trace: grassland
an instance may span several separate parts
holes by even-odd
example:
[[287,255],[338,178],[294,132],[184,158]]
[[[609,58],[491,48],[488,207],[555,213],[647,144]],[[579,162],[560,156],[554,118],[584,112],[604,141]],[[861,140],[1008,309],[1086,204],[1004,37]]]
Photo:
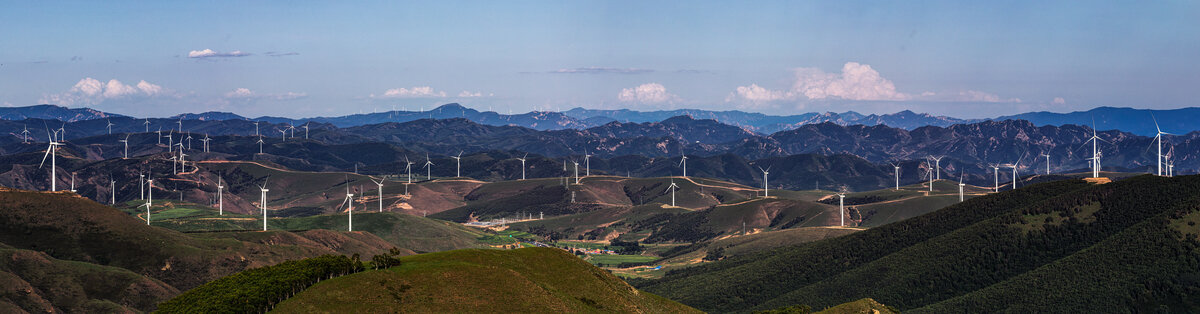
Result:
[[549,248],[526,248],[515,250],[459,250],[403,257],[401,265],[383,270],[363,272],[320,282],[280,304],[274,311],[284,313],[419,312],[435,313],[463,312],[622,312],[687,313],[695,310],[666,299],[635,290],[616,277],[561,250]]

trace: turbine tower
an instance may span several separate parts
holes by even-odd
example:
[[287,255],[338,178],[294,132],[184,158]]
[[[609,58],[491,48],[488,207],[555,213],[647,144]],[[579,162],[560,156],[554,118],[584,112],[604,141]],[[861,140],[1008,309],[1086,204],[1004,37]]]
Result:
[[30,133],[27,128],[27,126],[26,126],[21,133],[23,136],[23,142],[24,144],[28,144],[28,134]]
[[259,154],[263,154],[263,145],[264,143],[261,136],[260,136],[257,141],[256,143],[259,144],[260,148],[260,150]]
[[580,179],[578,169],[579,163],[575,161],[571,161],[574,165],[574,172],[576,184],[580,184]]
[[585,177],[590,176],[590,158],[592,155],[585,150],[585,156],[584,154],[585,160]]
[[893,167],[894,167],[895,185],[895,190],[899,191],[899,175],[900,167],[897,163],[892,163]]
[[1164,175],[1163,159],[1162,144],[1162,135],[1170,135],[1170,133],[1163,132],[1157,123],[1156,118],[1152,115],[1153,120],[1157,131],[1155,138],[1157,142],[1157,175],[1162,176]]
[[1093,118],[1093,125],[1092,130],[1094,135],[1088,139],[1084,144],[1085,146],[1090,141],[1093,145],[1093,157],[1087,159],[1092,161],[1093,178],[1098,178],[1100,169],[1099,157],[1098,142],[1102,140],[1098,136],[1094,125],[1096,125]]
[[115,179],[114,181],[110,172],[110,181],[111,199],[110,204],[115,205],[115,196],[116,192],[115,185]]
[[460,153],[456,156],[449,156],[452,158],[456,160],[456,176],[454,177],[461,177],[461,157],[462,151],[460,151]]
[[845,212],[844,203],[845,194],[840,192],[841,193],[836,193],[839,198],[839,204],[840,222],[840,226],[844,227],[845,226],[844,221]]
[[371,179],[371,181],[378,185],[378,198],[379,196],[378,204],[379,208],[378,211],[382,213],[382,204],[383,198],[382,194],[383,190],[383,184],[384,180],[375,181],[374,179]]
[[309,122],[306,122],[302,127],[305,131],[305,138],[306,140],[309,139]]
[[130,134],[127,134],[126,138],[124,140],[120,140],[117,142],[120,142],[124,144],[124,156],[123,158],[127,159],[128,157],[128,141]]
[[109,136],[110,135],[112,134],[112,130],[111,129],[114,124],[110,122],[112,121],[110,120],[106,120],[107,122],[106,128],[107,128]]
[[936,174],[936,180],[940,180],[940,160],[944,158],[945,156],[936,157],[930,156],[928,157],[933,160],[934,160],[935,164],[934,165],[934,170]]
[[211,138],[209,138],[208,134],[205,134],[205,137],[199,141],[202,141],[203,145],[203,152],[209,152],[209,140],[210,142]]
[[264,184],[259,186],[261,194],[261,199],[260,204],[263,216],[263,231],[267,231],[267,192],[270,190],[266,188],[269,177],[264,181]]
[[259,131],[259,123],[261,123],[257,121],[253,122],[253,123],[255,127],[255,136],[261,136],[260,132]]
[[769,196],[769,192],[768,177],[770,166],[768,168],[764,169],[760,166],[758,167],[763,174],[764,188],[764,190],[763,194],[764,198]]
[[346,197],[343,203],[348,205],[348,231],[351,232],[353,231],[352,224],[353,200],[354,194],[350,192],[348,181],[347,177],[346,193]]
[[683,178],[687,178],[686,165],[686,161],[688,157],[686,155],[682,155],[680,166],[682,166],[683,174]]
[[157,145],[161,145],[161,138],[163,138],[163,136],[161,136],[161,126],[156,132]]
[[1023,160],[1024,156],[1023,154],[1022,157],[1018,159],[1018,161],[1010,166],[1012,166],[1013,179],[1012,182],[1012,188],[1014,191],[1017,187],[1017,172],[1019,167],[1019,163]]
[[44,164],[45,160],[48,158],[50,159],[52,164],[51,167],[50,182],[51,187],[50,191],[52,192],[56,191],[56,153],[58,146],[63,145],[54,139],[54,137],[49,130],[47,130],[49,141],[48,147],[39,167],[40,169]]
[[958,184],[959,195],[960,197],[960,202],[964,201],[964,188],[965,186],[963,182],[963,177],[966,173],[960,173],[960,180]]
[[994,170],[994,192],[998,193],[998,170],[1001,166],[997,164],[990,164],[990,165]]
[[432,180],[431,173],[431,166],[434,165],[429,158],[428,153],[427,155],[427,161],[424,165],[424,166],[427,170],[427,180]]
[[217,183],[218,191],[218,203],[219,215],[223,215],[223,190],[224,186],[222,184],[221,178],[222,177],[218,176],[218,185]]
[[1048,154],[1043,154],[1040,156],[1045,157],[1046,161],[1046,175],[1050,175],[1051,172],[1050,167],[1050,155]]
[[527,157],[527,153],[521,158],[517,158],[521,163],[521,173],[522,175],[521,180],[525,180],[526,178],[526,163]]
[[150,124],[147,117],[144,122],[145,129],[144,133],[149,133],[148,128]]
[[145,175],[140,173],[139,174],[139,200],[144,200],[145,198],[145,192],[144,181]]
[[148,189],[147,187],[148,195],[147,202],[138,207],[145,206],[146,208],[146,222],[149,226],[151,221],[150,219],[152,203],[152,188],[154,180],[151,178],[147,180]]
[[679,188],[673,180],[672,180],[667,190],[671,193],[671,206],[674,207],[676,206],[675,197],[675,191]]

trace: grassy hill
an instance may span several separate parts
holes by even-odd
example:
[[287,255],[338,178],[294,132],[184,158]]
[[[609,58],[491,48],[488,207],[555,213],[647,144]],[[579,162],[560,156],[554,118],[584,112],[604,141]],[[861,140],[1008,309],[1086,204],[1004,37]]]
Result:
[[445,313],[450,312],[628,312],[685,313],[698,311],[666,299],[634,289],[616,277],[562,250],[547,248],[526,248],[514,250],[457,250],[404,257],[400,266],[374,271],[367,271],[322,281],[279,304],[274,311],[285,313],[413,312]]
[[[119,297],[125,289],[167,290],[166,295],[132,293],[115,303],[136,310],[152,310],[155,303],[143,298],[166,297],[217,278],[249,268],[275,264],[284,261],[328,254],[368,254],[390,250],[392,244],[370,233],[352,234],[322,230],[295,233],[283,231],[187,234],[146,224],[131,215],[77,196],[69,192],[38,192],[3,189],[0,193],[0,241],[5,249],[41,251],[53,262],[41,263],[8,264],[6,271],[35,287],[46,278],[56,285],[53,289],[39,289],[37,293],[59,310],[78,309],[89,311],[91,307],[80,307],[80,298],[105,300],[106,296]],[[17,303],[24,310],[40,310],[45,303]],[[160,281],[167,287],[160,289],[153,283]],[[77,284],[84,285],[80,288],[70,288]]]
[[59,260],[40,252],[15,249],[0,249],[0,312],[9,313],[32,312],[128,312],[153,308],[155,304],[179,293],[177,289],[160,281],[121,268],[74,261]]
[[1069,311],[1104,312],[1122,309],[1179,312],[1195,311],[1200,304],[1200,272],[1196,267],[1200,252],[1195,221],[1200,192],[1200,176],[1168,178],[1141,176],[1102,185],[1092,185],[1076,180],[1041,183],[1015,190],[975,198],[934,212],[841,237],[732,258],[669,272],[660,280],[638,284],[646,290],[707,311],[765,310],[800,304],[823,308],[868,297],[905,311],[930,312]]

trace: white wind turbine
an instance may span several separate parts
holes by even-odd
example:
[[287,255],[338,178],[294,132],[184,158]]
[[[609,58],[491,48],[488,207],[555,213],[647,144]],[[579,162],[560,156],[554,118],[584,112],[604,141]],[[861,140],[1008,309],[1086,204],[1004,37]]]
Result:
[[257,141],[256,143],[259,144],[260,150],[259,154],[263,154],[263,147],[264,141],[263,141],[261,136],[260,136]]
[[145,197],[145,192],[144,181],[145,175],[141,173],[139,173],[139,199],[144,201]]
[[1084,144],[1085,146],[1090,141],[1093,145],[1093,157],[1087,159],[1092,161],[1093,178],[1098,178],[1100,169],[1100,161],[1098,146],[1098,142],[1102,140],[1098,136],[1095,127],[1095,123],[1093,118],[1093,125],[1092,130],[1094,135],[1088,139]]
[[260,205],[262,210],[263,218],[263,231],[267,231],[267,192],[270,190],[266,188],[269,177],[264,180],[264,184],[259,186],[261,194],[261,198]]
[[309,139],[309,122],[306,122],[302,127],[305,131],[305,139]]
[[763,174],[764,188],[763,194],[764,198],[769,196],[769,192],[768,177],[770,166],[768,168],[764,169],[760,166],[758,167]]
[[964,201],[964,188],[965,186],[963,182],[963,177],[966,173],[960,173],[960,180],[958,184],[959,195],[960,197],[960,202]]
[[147,117],[144,122],[145,132],[143,133],[149,133],[148,128],[150,124]]
[[348,211],[347,209],[348,217],[348,231],[351,232],[353,231],[352,217],[353,207],[353,198],[354,194],[350,192],[348,181],[348,178],[347,180],[346,193],[346,197],[343,203],[348,205]]
[[150,177],[147,181],[147,187],[148,195],[147,202],[138,207],[145,206],[146,208],[146,221],[147,225],[150,225],[151,219],[150,219],[152,203],[152,198],[153,184],[152,173]]
[[1157,142],[1157,175],[1163,176],[1164,172],[1163,162],[1162,141],[1162,135],[1172,135],[1169,133],[1163,132],[1157,123],[1156,118],[1152,115],[1153,120],[1157,131],[1155,138]]
[[521,163],[521,173],[522,175],[521,180],[525,180],[526,178],[526,163],[527,157],[527,153],[521,158],[517,158]]
[[[192,150],[191,140],[193,139],[191,135],[190,136],[190,131],[186,133],[187,148],[189,151]],[[181,145],[183,141],[181,138]],[[182,144],[181,146],[181,153],[182,151]]]
[[115,182],[110,172],[110,181],[111,199],[110,204],[115,205],[115,197],[116,191],[115,186]]
[[255,136],[261,136],[260,132],[259,131],[259,123],[261,122],[255,121],[253,123],[255,127]]
[[199,141],[202,141],[203,145],[203,152],[209,152],[209,146],[208,144],[211,139],[212,138],[209,138],[208,134],[205,134],[205,137]]
[[107,122],[106,128],[107,128],[109,134],[111,135],[112,133],[111,128],[116,124],[111,123],[111,120],[106,120]]
[[163,136],[161,136],[161,126],[156,132],[157,145],[161,145],[161,138],[163,138]]
[[892,164],[894,168],[895,184],[895,190],[899,191],[899,176],[900,166],[896,163],[890,163]]
[[461,177],[461,157],[462,151],[460,151],[460,153],[456,156],[449,156],[452,158],[456,160],[456,176],[454,177]]
[[1050,175],[1051,170],[1049,169],[1051,168],[1050,163],[1050,157],[1052,157],[1048,154],[1043,154],[1040,156],[1045,157],[1046,161],[1046,175]]
[[62,124],[58,130],[60,131],[56,133],[58,134],[59,142],[65,142],[65,124],[66,123]]
[[1016,190],[1017,186],[1017,177],[1018,179],[1017,173],[1019,166],[1020,162],[1022,161],[1025,156],[1024,153],[1021,158],[1019,158],[1017,162],[1011,165],[1012,169],[1013,178],[1012,183],[1012,189]]
[[575,161],[571,161],[574,165],[574,172],[576,184],[580,184],[580,179],[578,169],[579,163]]
[[584,154],[585,160],[585,177],[590,176],[590,158],[592,155],[585,150],[585,156]]
[[169,141],[168,143],[168,147],[169,149],[173,149],[174,145],[173,138],[173,131],[175,130],[169,130],[167,137]]
[[686,160],[689,158],[685,155],[682,155],[680,166],[682,166],[683,178],[685,178],[687,177],[686,166]]
[[679,187],[672,179],[671,183],[667,189],[671,194],[671,206],[674,207],[676,206],[675,196],[675,192]]
[[186,114],[182,115],[181,114],[180,118],[177,123],[178,123],[178,131],[182,133],[183,133],[182,128],[182,121],[184,117]]
[[126,138],[124,140],[120,140],[117,142],[120,142],[124,144],[124,157],[122,157],[128,159],[128,140],[130,136],[130,134],[127,134]]
[[289,135],[291,137],[294,139],[295,138],[294,133],[295,129],[296,129],[293,125],[289,124],[288,124],[286,129],[285,130],[290,132]]
[[70,189],[69,191],[73,192],[71,193],[75,193],[77,192],[75,188],[75,173],[73,172],[71,172]]
[[431,173],[431,166],[434,165],[427,154],[427,161],[424,165],[424,168],[428,169],[427,170],[427,180],[432,180]]
[[26,125],[21,133],[23,136],[23,143],[28,144],[28,134],[30,133],[27,128],[27,126]]
[[998,171],[1001,165],[997,164],[989,164],[994,170],[994,192],[998,192]]
[[837,195],[839,198],[839,204],[840,222],[840,226],[844,227],[845,226],[844,221],[845,212],[844,203],[844,199],[846,195],[845,193],[841,192],[837,193]]
[[382,197],[383,188],[383,184],[384,180],[374,181],[376,180],[372,179],[370,180],[375,183],[378,187],[377,192],[378,190],[378,198],[379,198],[378,202],[379,212],[382,212],[383,196]]
[[63,144],[54,139],[54,137],[48,129],[47,131],[49,142],[48,147],[39,168],[43,166],[46,159],[49,158],[52,164],[51,168],[50,180],[51,186],[50,192],[56,191],[56,153],[58,146]]
[[934,174],[934,169],[932,168],[933,165],[927,162],[925,163],[930,166],[932,167],[928,169],[927,168],[927,172],[929,179],[928,188],[929,186],[929,192],[933,192],[934,183],[935,179]]
[[934,170],[936,174],[936,180],[940,180],[940,160],[944,158],[945,156],[936,157],[930,156],[928,157],[933,160],[934,160],[935,164],[934,165]]
[[219,215],[223,215],[223,190],[224,186],[222,185],[222,181],[220,176],[218,176],[218,181],[217,185],[218,191],[218,203]]

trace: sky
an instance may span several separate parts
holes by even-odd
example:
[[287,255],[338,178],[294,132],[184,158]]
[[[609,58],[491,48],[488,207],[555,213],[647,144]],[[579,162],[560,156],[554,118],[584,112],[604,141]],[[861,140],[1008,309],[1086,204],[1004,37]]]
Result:
[[890,113],[905,110],[965,118],[980,118],[1034,111],[1067,112],[1105,106],[1163,109],[1199,106],[1200,1],[432,1],[428,2],[102,1],[11,1],[0,10],[0,106],[24,106],[44,103],[90,108],[136,116],[167,116],[185,112],[228,111],[248,116],[313,117],[393,110],[422,110],[453,101],[475,109],[510,113],[577,108],[650,110],[689,109],[738,110],[781,115],[814,112]]

